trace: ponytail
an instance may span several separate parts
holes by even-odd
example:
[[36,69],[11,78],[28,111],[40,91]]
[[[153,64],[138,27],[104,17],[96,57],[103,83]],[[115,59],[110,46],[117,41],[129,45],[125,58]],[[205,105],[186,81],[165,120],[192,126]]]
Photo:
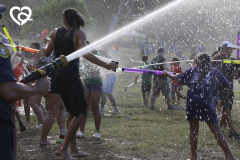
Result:
[[85,24],[83,16],[79,13],[73,8],[66,8],[68,9],[64,10],[63,15],[66,19],[67,22],[70,27],[74,27],[75,26],[77,28],[84,27]]

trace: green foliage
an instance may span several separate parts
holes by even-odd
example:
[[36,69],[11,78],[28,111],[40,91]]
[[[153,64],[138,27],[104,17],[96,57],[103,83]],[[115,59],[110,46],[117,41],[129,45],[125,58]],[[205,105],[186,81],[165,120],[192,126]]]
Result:
[[63,11],[67,8],[74,8],[82,14],[85,19],[86,25],[87,26],[89,30],[89,26],[91,27],[95,25],[95,20],[90,16],[89,15],[88,10],[83,0],[55,0],[47,1],[45,0],[44,2],[34,9],[33,8],[33,12],[32,16],[33,22],[29,22],[27,23],[23,26],[22,35],[29,35],[29,32],[33,32],[35,34],[39,34],[44,29],[42,28],[46,28],[50,31],[51,31],[55,28],[57,28],[63,26]]

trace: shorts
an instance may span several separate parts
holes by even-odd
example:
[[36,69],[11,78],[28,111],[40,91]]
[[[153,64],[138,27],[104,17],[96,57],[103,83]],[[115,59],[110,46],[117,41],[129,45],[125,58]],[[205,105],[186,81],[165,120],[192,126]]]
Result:
[[51,91],[48,93],[56,94],[60,94],[60,92],[58,90],[56,80],[56,72],[54,72],[56,71],[52,72],[47,76],[51,78]]
[[141,85],[141,89],[142,93],[150,92],[151,90],[151,83],[142,83]]
[[113,91],[116,80],[116,75],[114,74],[112,75],[107,75],[104,83],[103,90],[103,91],[109,93],[107,94],[111,94]]
[[223,112],[227,111],[228,107],[231,111],[232,108],[234,95],[233,90],[229,90],[226,89],[218,91],[218,95],[220,99],[220,103],[221,102],[223,106],[222,108],[222,112]]
[[90,84],[92,85],[88,84],[85,84],[83,83],[84,90],[87,91],[102,91],[102,84]]
[[0,160],[15,160],[15,152],[14,147],[15,149],[14,144],[15,142],[13,132],[13,128],[9,126],[4,126],[2,125],[4,124],[0,125],[0,143],[1,141],[0,148]]
[[169,95],[170,91],[168,80],[169,79],[157,79],[153,80],[153,92],[152,90],[153,94],[151,94],[157,97],[160,95],[160,91],[162,91],[162,95],[164,96]]
[[56,79],[57,87],[60,93],[60,94],[65,106],[66,106],[67,110],[70,114],[71,117],[80,115],[81,114],[87,115],[87,109],[85,93],[80,77],[80,76],[73,75],[75,76],[60,74],[56,74]]

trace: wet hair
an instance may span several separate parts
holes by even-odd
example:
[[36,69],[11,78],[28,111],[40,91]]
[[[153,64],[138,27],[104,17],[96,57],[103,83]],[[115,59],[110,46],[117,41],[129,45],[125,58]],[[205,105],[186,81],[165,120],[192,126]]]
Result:
[[33,45],[34,45],[37,50],[40,50],[41,48],[41,46],[39,42],[34,42],[30,44]]
[[147,61],[148,60],[148,56],[144,55],[146,56],[142,56],[142,61]]
[[179,64],[181,63],[177,61],[179,61],[179,59],[177,58],[173,58],[172,61],[176,61],[178,65]]
[[76,26],[77,28],[84,27],[85,24],[83,16],[79,13],[73,8],[68,8],[64,10],[63,15],[66,19],[67,22],[70,27]]
[[200,54],[199,57],[198,55],[194,61],[196,63],[197,63],[201,64],[202,68],[201,78],[202,80],[206,78],[205,77],[208,72],[210,67],[211,67],[211,59],[209,55],[205,53]]

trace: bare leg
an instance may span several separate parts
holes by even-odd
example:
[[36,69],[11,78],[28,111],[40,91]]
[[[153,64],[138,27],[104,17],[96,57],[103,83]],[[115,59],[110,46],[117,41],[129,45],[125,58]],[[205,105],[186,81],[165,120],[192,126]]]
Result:
[[91,104],[94,116],[95,128],[95,129],[99,131],[100,130],[101,120],[101,116],[99,110],[99,103],[101,96],[102,92],[100,91],[92,91],[91,96]]
[[187,96],[181,94],[182,90],[182,87],[178,87],[176,91],[177,95],[178,103],[179,106],[180,104],[180,98],[185,99],[187,99]]
[[64,138],[62,137],[65,136],[66,132],[65,126],[66,118],[66,108],[64,104],[63,103],[62,101],[58,111],[57,116],[57,120],[60,131],[60,137]]
[[37,96],[36,94],[36,100],[37,104],[40,108],[44,116],[45,118],[47,114],[46,107],[41,103],[42,97],[42,96],[38,94]]
[[[101,108],[104,108],[105,105],[107,100],[107,93],[103,91],[102,94],[103,92],[101,99]],[[109,97],[109,99],[110,99],[110,98]]]
[[20,112],[19,114],[18,109],[15,110],[15,115],[19,123],[20,128],[20,132],[22,132],[26,130],[26,128],[23,123],[21,117]]
[[175,87],[171,87],[171,95],[172,105],[176,104],[175,103],[175,95],[176,91]]
[[199,123],[199,119],[191,119],[193,120],[189,120],[190,128],[190,137],[191,153],[191,160],[197,160],[197,143],[198,139]]
[[222,114],[221,113],[221,105],[220,101],[217,101],[216,103],[218,115]]
[[[90,102],[91,96],[91,91],[87,90],[85,90],[85,93],[87,105],[87,109],[88,111],[90,107],[90,103],[91,101]],[[84,133],[85,126],[87,119],[87,114],[80,125],[80,131],[82,131]]]
[[222,129],[222,125],[223,126],[226,121],[230,130],[229,133],[230,134],[234,134],[235,132],[232,122],[231,117],[230,109],[229,108],[224,112],[222,113],[222,117],[220,121],[220,126]]
[[62,100],[60,95],[50,93],[46,95],[47,100],[48,104],[48,108],[47,115],[44,120],[42,126],[42,132],[41,137],[39,143],[40,144],[44,145],[45,144],[49,144],[48,140],[47,142],[47,137],[49,133],[54,122],[54,119],[57,113],[59,108],[62,103]]
[[227,159],[228,160],[234,160],[234,158],[229,148],[224,136],[223,135],[219,124],[209,123],[207,123],[211,131],[214,135],[219,145],[223,150]]
[[40,108],[37,104],[35,96],[37,96],[35,95],[31,97],[30,96],[29,104],[32,108],[38,119],[38,124],[42,124],[43,122],[43,118],[44,120],[43,115]]
[[165,100],[169,108],[170,106],[171,108],[171,100],[169,95],[165,95]]
[[[73,159],[73,158],[69,153],[67,150],[70,142],[71,142],[71,153],[74,157],[76,155],[83,154],[80,152],[79,154],[79,152],[76,145],[76,133],[79,127],[86,115],[83,115],[81,114],[77,116],[73,117],[71,117],[70,112],[68,118],[67,122],[68,130],[63,141],[63,142],[60,147],[59,147],[55,153],[58,155],[68,159]],[[86,154],[82,156],[87,156],[87,154]]]
[[143,101],[145,105],[146,96],[146,92],[144,93],[142,93]]
[[113,107],[117,107],[116,101],[112,94],[110,93],[109,95],[107,92],[107,95],[113,106]]
[[20,113],[19,114],[18,109],[16,109],[15,112],[15,117],[17,118],[18,122],[22,121]]
[[151,107],[155,107],[154,106],[156,100],[156,96],[152,95],[151,98]]
[[27,98],[23,100],[24,102],[24,108],[26,120],[27,121],[29,122],[30,120],[30,111],[29,98]]

